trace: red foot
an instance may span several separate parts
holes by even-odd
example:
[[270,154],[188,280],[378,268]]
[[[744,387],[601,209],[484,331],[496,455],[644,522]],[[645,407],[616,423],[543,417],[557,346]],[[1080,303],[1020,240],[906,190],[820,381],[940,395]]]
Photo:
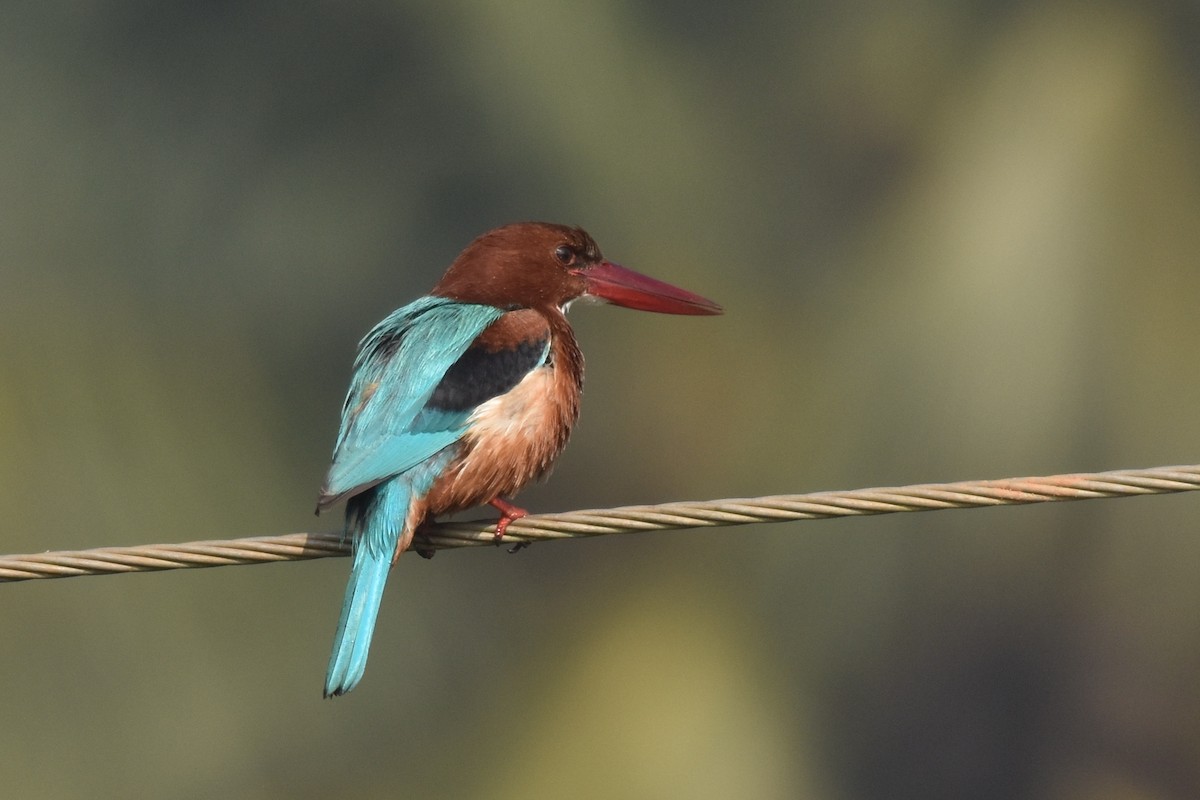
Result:
[[488,503],[501,512],[501,518],[498,520],[494,536],[494,543],[499,544],[502,539],[507,528],[514,520],[528,516],[529,512],[506,501],[499,497],[496,497]]

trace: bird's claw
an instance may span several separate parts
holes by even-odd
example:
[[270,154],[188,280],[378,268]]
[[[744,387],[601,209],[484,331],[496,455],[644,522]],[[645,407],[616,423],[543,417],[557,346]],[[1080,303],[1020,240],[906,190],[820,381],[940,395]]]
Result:
[[509,525],[515,520],[528,516],[528,511],[510,503],[498,497],[488,503],[500,511],[501,516],[497,523],[493,539],[494,544],[499,545]]
[[[418,555],[422,558],[427,560],[432,559],[437,552],[429,538],[428,520],[420,524],[414,534],[413,541],[410,548]],[[399,552],[393,560],[393,567],[400,554]]]

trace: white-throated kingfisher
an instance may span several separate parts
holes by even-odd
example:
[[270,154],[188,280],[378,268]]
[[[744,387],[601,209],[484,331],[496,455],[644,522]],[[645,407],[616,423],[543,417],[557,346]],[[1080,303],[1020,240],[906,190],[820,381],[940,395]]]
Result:
[[353,545],[352,567],[325,683],[325,696],[343,695],[361,680],[388,572],[426,519],[487,503],[501,511],[496,536],[525,512],[504,500],[546,472],[565,445],[578,414],[583,378],[583,358],[564,313],[576,299],[593,298],[629,308],[673,314],[711,315],[722,311],[710,300],[605,261],[593,239],[580,228],[531,221],[499,227],[470,242],[429,294],[397,310],[374,327],[361,341],[330,468],[318,499],[318,511],[347,499],[345,530]]

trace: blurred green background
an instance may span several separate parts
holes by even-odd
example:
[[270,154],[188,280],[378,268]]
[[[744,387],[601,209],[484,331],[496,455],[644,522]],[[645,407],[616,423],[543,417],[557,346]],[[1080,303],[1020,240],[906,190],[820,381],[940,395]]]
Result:
[[[341,515],[312,518],[357,340],[383,314],[425,292],[470,238],[499,223],[534,218],[585,225],[611,258],[723,302],[725,317],[687,320],[589,306],[571,314],[590,366],[582,421],[552,480],[519,496],[534,511],[1198,462],[1200,314],[1200,9],[1193,0],[1150,2],[461,2],[152,3],[8,2],[0,32],[0,480],[3,553],[335,529]],[[1200,797],[1200,497],[1184,496],[647,535],[403,559],[391,581],[365,682],[350,697],[324,702],[320,688],[349,563],[339,558],[307,563],[0,585],[0,781],[3,797],[474,798],[1090,798],[1151,800]]]

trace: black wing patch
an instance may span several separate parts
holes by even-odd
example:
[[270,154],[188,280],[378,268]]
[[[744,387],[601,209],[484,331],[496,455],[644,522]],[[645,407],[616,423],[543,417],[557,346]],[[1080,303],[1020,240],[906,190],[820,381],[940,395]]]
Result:
[[510,391],[531,371],[547,361],[549,336],[536,340],[521,342],[510,348],[495,350],[474,346],[466,351],[448,370],[433,392],[427,404],[431,408],[448,411],[469,411],[487,400]]

